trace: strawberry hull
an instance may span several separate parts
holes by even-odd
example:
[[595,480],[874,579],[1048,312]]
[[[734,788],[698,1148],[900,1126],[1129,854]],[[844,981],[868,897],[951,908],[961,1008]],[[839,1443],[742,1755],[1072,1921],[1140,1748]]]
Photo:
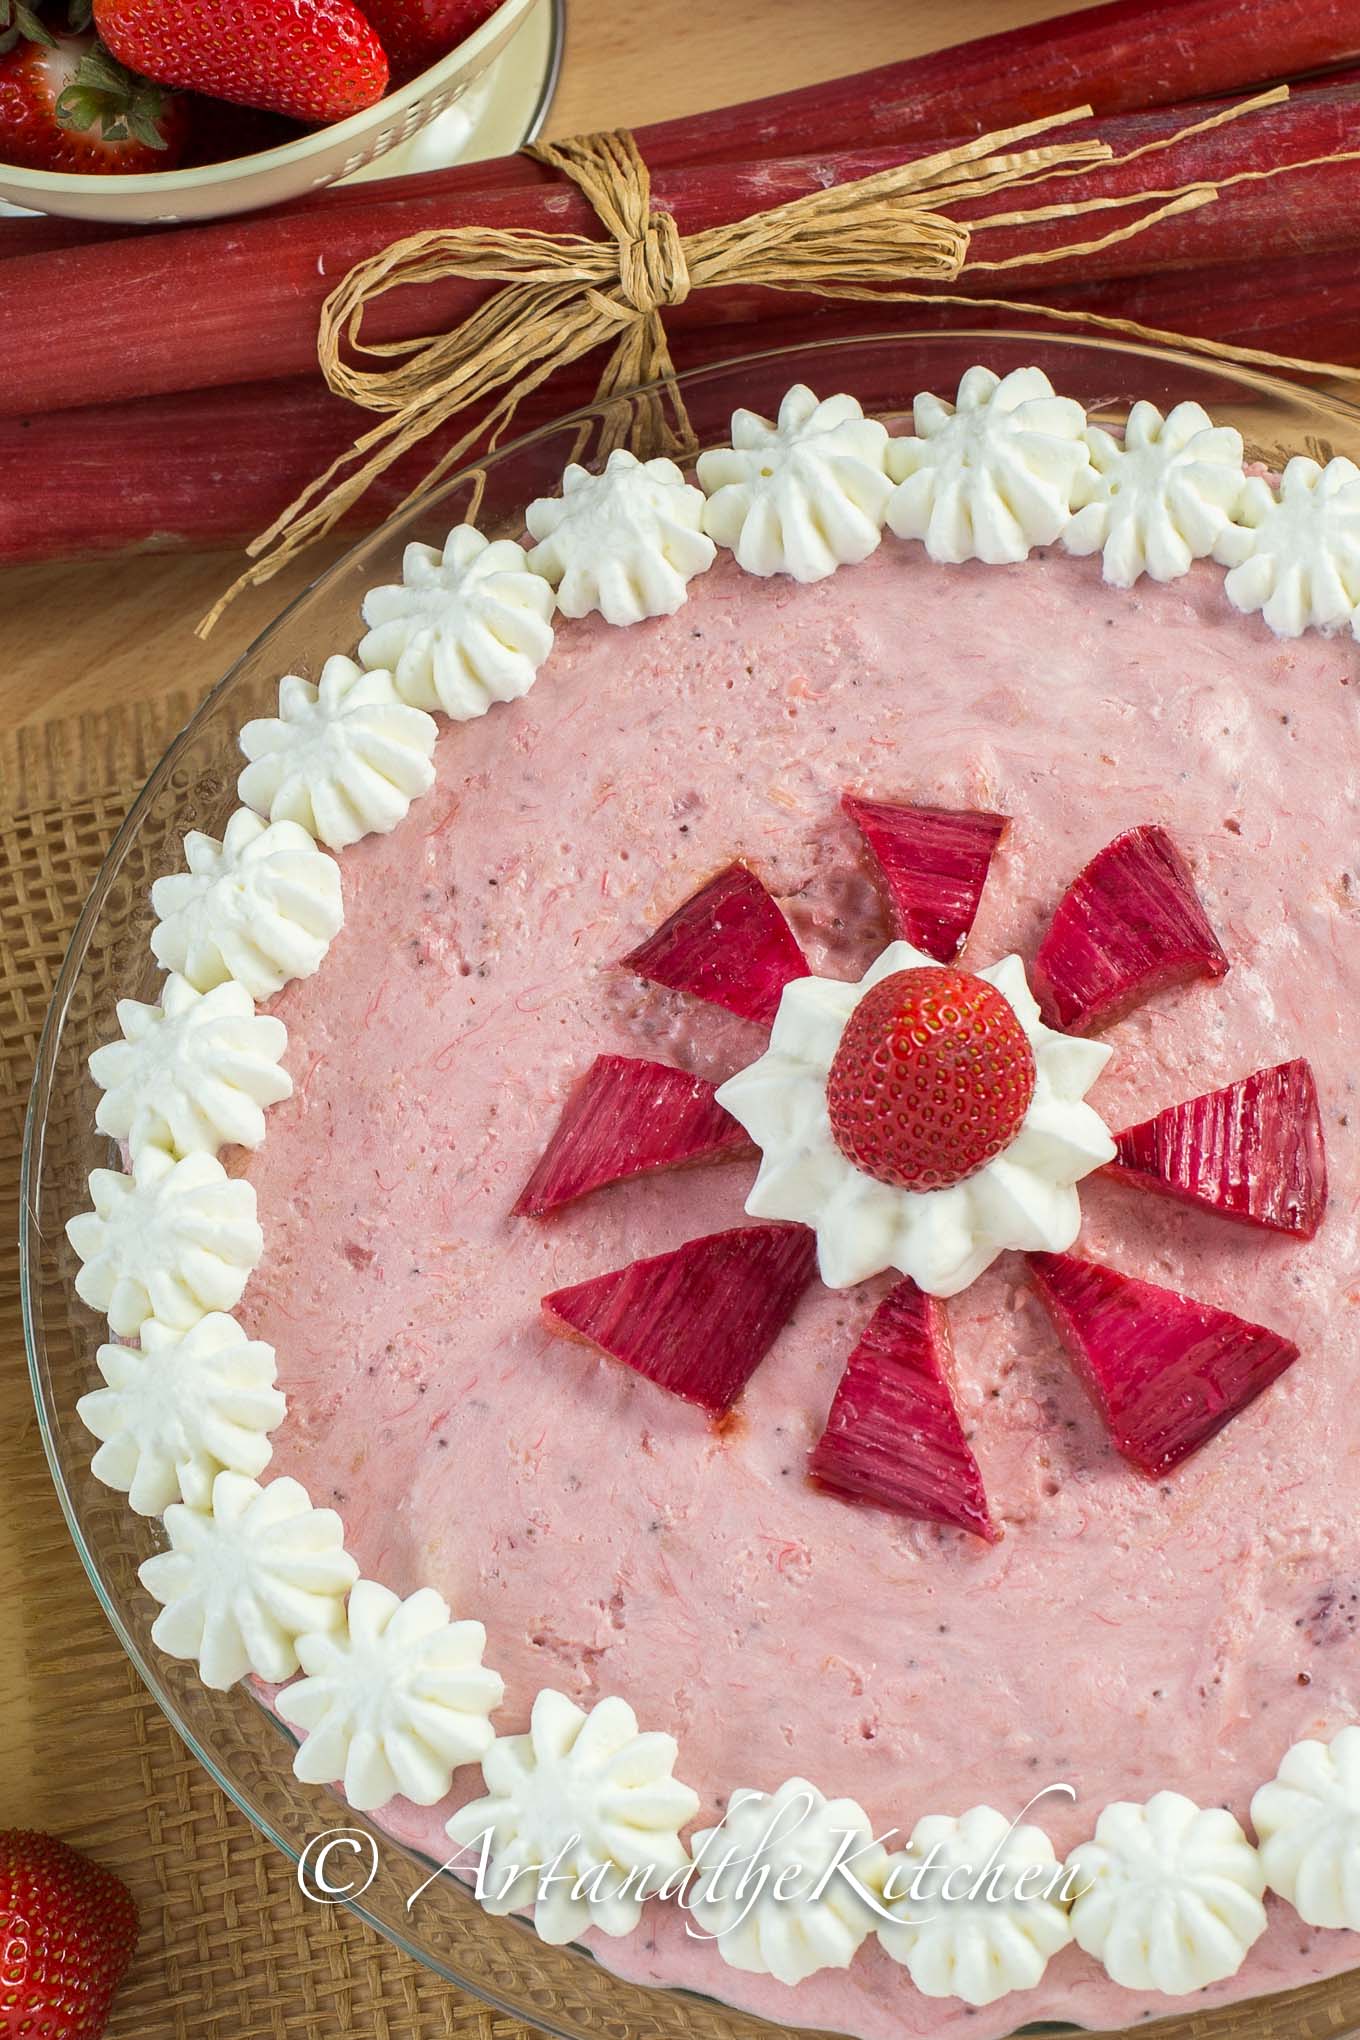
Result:
[[511,1211],[514,1216],[541,1216],[596,1189],[657,1170],[751,1153],[751,1143],[738,1123],[715,1101],[713,1083],[660,1063],[614,1055],[599,1056],[572,1092],[554,1134]]
[[1070,1255],[1029,1255],[1035,1286],[1069,1354],[1107,1426],[1116,1449],[1150,1479],[1165,1476],[1216,1436],[1299,1357],[1299,1347],[1272,1331],[1220,1309]]
[[1007,817],[981,811],[892,804],[844,794],[840,805],[861,833],[877,864],[895,933],[941,963],[952,963],[965,943],[973,923],[994,852],[1006,828]]
[[848,1361],[823,1433],[809,1460],[812,1481],[834,1495],[960,1530],[994,1543],[1000,1534],[991,1519],[979,1467],[966,1441],[951,1395],[952,1358],[945,1307],[908,1280],[897,1285],[878,1307]]
[[815,1269],[815,1236],[800,1226],[754,1225],[689,1241],[679,1248],[548,1295],[541,1304],[549,1329],[587,1342],[664,1389],[718,1417],[726,1415],[786,1323]]
[[732,863],[685,902],[653,935],[622,959],[622,965],[648,980],[716,1004],[737,1015],[767,1025],[773,1021],[785,984],[808,974],[806,962],[789,926],[760,880],[742,863]]
[[1177,1105],[1116,1135],[1117,1157],[1106,1172],[1125,1182],[1215,1212],[1226,1218],[1304,1239],[1312,1238],[1321,1223],[1327,1200],[1326,1155],[1316,1085],[1310,1065],[1302,1058],[1259,1071],[1233,1084]]
[[1046,1021],[1065,1032],[1085,1033],[1111,1025],[1156,992],[1201,977],[1215,981],[1226,975],[1230,964],[1210,923],[1185,860],[1164,828],[1146,825],[1120,835],[1093,858],[1063,896],[1037,952],[1034,977]]

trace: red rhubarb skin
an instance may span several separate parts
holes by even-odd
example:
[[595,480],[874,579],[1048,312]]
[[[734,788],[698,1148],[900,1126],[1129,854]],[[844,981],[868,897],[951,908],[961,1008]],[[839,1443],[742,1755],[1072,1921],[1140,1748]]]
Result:
[[543,1299],[543,1316],[550,1330],[586,1342],[664,1390],[718,1418],[726,1416],[779,1335],[815,1269],[815,1238],[802,1226],[762,1225],[733,1228],[615,1270],[603,1271]]
[[1031,1255],[1030,1272],[1074,1364],[1087,1386],[1117,1449],[1146,1477],[1154,1480],[1175,1472],[1190,1455],[1204,1448],[1299,1359],[1299,1348],[1275,1332],[1218,1308],[1074,1255]]
[[1197,978],[1222,979],[1231,968],[1181,850],[1166,830],[1142,823],[1105,846],[1065,892],[1036,951],[1032,976],[1048,1023],[1075,1034],[1103,1030],[1152,993]]
[[784,918],[758,877],[742,864],[732,864],[680,904],[647,939],[622,959],[622,967],[653,983],[717,1004],[738,1017],[768,1025],[774,1020],[785,985],[807,973],[807,965]]
[[[411,234],[449,226],[449,198],[435,186],[389,198],[379,184],[365,201],[326,212],[307,208],[97,245],[59,248],[13,258],[0,299],[0,353],[9,365],[0,386],[0,416],[78,407],[93,389],[106,401],[303,374],[315,366],[317,321],[326,298],[353,265]],[[1354,160],[1230,186],[1215,203],[1160,224],[1134,240],[1041,267],[977,269],[964,280],[964,292],[1011,299],[1073,281],[1249,259],[1259,251],[1317,252],[1353,245],[1360,236],[1360,180]],[[1360,89],[1353,85],[1310,95],[1132,163],[993,196],[970,207],[973,219],[1097,195],[1164,189],[1357,148]],[[905,157],[858,134],[810,155],[788,150],[736,164],[664,166],[653,177],[653,199],[687,235],[880,171]],[[470,194],[457,224],[604,238],[599,218],[574,186],[560,182],[528,190],[503,186]],[[364,339],[378,343],[448,330],[486,301],[492,285],[453,279],[389,292],[375,301],[365,318]],[[816,313],[826,300],[748,286],[696,291],[666,312],[667,331],[681,334],[725,321]],[[1125,226],[1135,215],[1119,208],[1051,226],[977,230],[973,258],[996,265],[1061,242],[1089,243]],[[1167,137],[1203,109],[1099,120],[1062,130],[1062,138],[1100,135],[1121,155]],[[64,333],[61,351],[33,347],[32,335],[52,330]],[[72,307],[98,304],[99,318],[73,319]]]
[[1322,1221],[1327,1199],[1325,1140],[1315,1081],[1306,1059],[1295,1059],[1172,1107],[1115,1135],[1118,1153],[1108,1171],[1130,1185],[1198,1204],[1231,1219],[1310,1239]]
[[[488,1626],[488,1656],[508,1681],[502,1728],[522,1729],[537,1689],[627,1696],[645,1726],[671,1730],[709,1818],[726,1792],[799,1774],[859,1799],[881,1828],[986,1802],[1014,1811],[1060,1780],[1079,1796],[1038,1808],[1060,1851],[1089,1835],[1107,1801],[1174,1787],[1239,1814],[1290,1744],[1360,1715],[1351,1594],[1359,1590],[1360,1126],[1352,1091],[1360,961],[1349,847],[1360,840],[1360,648],[1351,638],[1283,640],[1226,607],[1221,570],[1202,565],[1171,587],[1106,588],[1096,559],[948,568],[890,537],[871,560],[807,589],[714,566],[675,616],[623,631],[563,620],[552,662],[525,700],[440,732],[437,785],[392,836],[366,839],[341,859],[347,919],[321,972],[279,996],[296,1096],[272,1111],[264,1148],[232,1162],[257,1185],[267,1250],[238,1312],[250,1334],[274,1341],[289,1406],[271,1465],[340,1510],[362,1571],[404,1592],[428,1583]],[[1107,1032],[1115,1054],[1092,1095],[1114,1128],[1289,1055],[1307,1055],[1316,1073],[1333,1187],[1317,1238],[1302,1244],[1098,1178],[1084,1187],[1082,1253],[1268,1325],[1302,1349],[1294,1367],[1164,1485],[1146,1482],[1116,1454],[1017,1258],[1000,1263],[949,1307],[960,1415],[985,1483],[999,1544],[836,1501],[805,1478],[847,1359],[890,1279],[839,1295],[812,1284],[720,1435],[704,1414],[542,1324],[543,1295],[742,1221],[750,1165],[658,1172],[537,1222],[509,1215],[573,1083],[598,1053],[653,1057],[719,1082],[764,1048],[762,1029],[618,970],[618,960],[726,860],[744,856],[765,877],[816,970],[853,980],[891,936],[863,840],[838,805],[843,790],[1009,814],[963,967],[1033,948],[1068,881],[1122,828],[1153,820],[1186,849],[1234,968],[1226,981],[1162,992]],[[876,1947],[796,1991],[738,1973],[656,1908],[640,1935],[591,1945],[615,1969],[738,2001],[781,2024],[851,2030],[874,2040],[991,2040],[1029,2019],[1071,2018],[1099,2031],[1175,2007],[1118,1989],[1075,1947],[1056,1957],[1039,1989],[980,2013],[922,1997]],[[1196,1998],[1196,2008],[1351,1967],[1356,1940],[1310,1930],[1272,1901],[1272,1925],[1237,1978]],[[388,1809],[385,1825],[442,1859],[448,1805]]]
[[878,866],[888,906],[897,934],[941,963],[953,963],[967,938],[996,846],[1005,830],[1006,817],[965,811],[952,811],[864,800],[848,793],[842,800],[843,809],[860,830]]
[[557,1127],[514,1206],[515,1215],[539,1217],[585,1194],[655,1169],[709,1162],[751,1149],[743,1128],[715,1102],[713,1085],[702,1078],[645,1059],[605,1056],[597,1058],[570,1094]]
[[978,1464],[966,1441],[949,1387],[953,1372],[946,1306],[907,1281],[898,1284],[880,1303],[848,1361],[831,1406],[826,1429],[808,1460],[812,1479],[839,1497],[889,1509],[908,1518],[941,1523],[995,1542]]

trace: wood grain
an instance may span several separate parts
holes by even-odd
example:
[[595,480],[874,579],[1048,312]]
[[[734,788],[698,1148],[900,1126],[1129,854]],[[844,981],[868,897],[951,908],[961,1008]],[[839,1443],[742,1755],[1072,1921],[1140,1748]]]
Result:
[[[728,0],[570,0],[565,63],[547,132],[561,135],[609,124],[642,124],[843,74],[1054,13],[1057,0],[749,0],[745,7]],[[284,602],[326,559],[318,551],[304,568],[237,605],[206,646],[194,638],[192,626],[236,572],[236,555],[146,555],[107,561],[0,569],[0,616],[4,617],[6,657],[0,667],[0,715],[9,726],[35,724],[125,701],[153,699],[186,687],[200,697]]]

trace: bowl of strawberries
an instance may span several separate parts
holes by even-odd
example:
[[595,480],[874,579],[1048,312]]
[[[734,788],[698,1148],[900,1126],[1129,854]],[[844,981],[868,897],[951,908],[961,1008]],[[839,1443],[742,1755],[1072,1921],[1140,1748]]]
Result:
[[280,203],[353,174],[401,144],[463,97],[538,7],[539,0],[199,0],[0,0],[0,199],[33,211],[124,224],[206,219]]

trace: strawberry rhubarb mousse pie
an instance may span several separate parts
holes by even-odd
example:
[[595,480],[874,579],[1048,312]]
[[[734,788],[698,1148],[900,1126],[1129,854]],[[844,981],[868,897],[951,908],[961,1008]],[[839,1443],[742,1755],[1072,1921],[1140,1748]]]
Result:
[[240,807],[152,888],[159,1003],[126,1002],[91,1067],[111,1156],[70,1228],[81,1296],[109,1322],[83,1415],[99,1475],[160,1527],[143,1569],[158,1644],[218,1688],[253,1679],[296,1741],[295,1768],[552,1942],[578,1942],[627,1979],[699,1991],[789,2027],[988,2040],[1039,2019],[1103,2028],[1300,1984],[1360,1964],[1360,1117],[1353,1032],[1360,995],[1360,471],[1342,458],[1253,472],[1238,435],[1189,402],[1099,428],[1038,371],[978,368],[889,426],[795,386],[773,422],[744,411],[691,469],[619,451],[525,507],[520,543],[463,525],[367,595],[353,641],[241,731]]

